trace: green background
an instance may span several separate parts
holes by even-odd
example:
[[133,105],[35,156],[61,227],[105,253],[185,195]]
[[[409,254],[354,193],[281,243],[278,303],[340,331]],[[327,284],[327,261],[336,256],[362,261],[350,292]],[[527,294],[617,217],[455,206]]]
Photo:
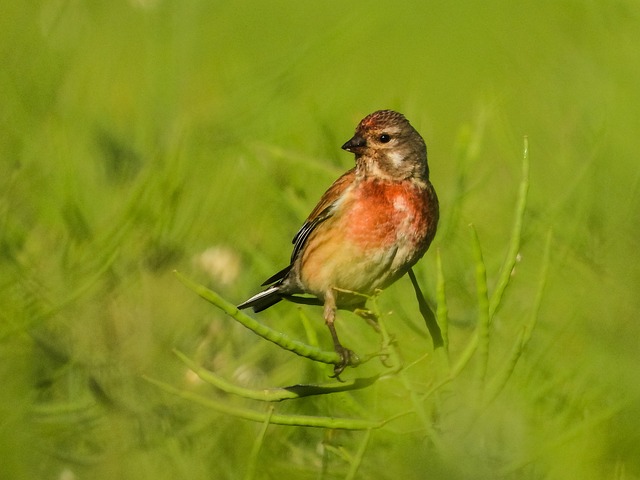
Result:
[[[169,1],[91,2],[54,0],[45,2],[2,2],[0,15],[0,477],[15,479],[244,478],[252,461],[256,478],[345,478],[358,466],[356,478],[537,478],[640,479],[640,353],[640,256],[638,252],[640,197],[640,5],[634,1],[450,2],[257,2]],[[266,411],[265,405],[227,395],[199,382],[171,352],[176,347],[233,383],[255,388],[328,381],[331,369],[291,355],[256,337],[185,288],[172,273],[175,268],[238,303],[257,291],[259,283],[288,262],[291,239],[330,182],[353,164],[353,156],[339,149],[363,116],[381,107],[402,111],[427,141],[433,182],[441,200],[441,226],[433,246],[416,271],[429,298],[436,296],[436,251],[442,259],[449,311],[450,360],[456,362],[472,335],[478,318],[474,260],[468,225],[473,222],[482,244],[490,294],[494,289],[509,242],[519,181],[524,135],[528,135],[531,166],[530,189],[518,265],[491,329],[486,376],[477,376],[477,358],[435,397],[425,395],[446,368],[436,361],[407,278],[382,293],[378,305],[408,367],[404,382],[392,376],[365,390],[277,404],[278,413],[377,419],[407,414],[367,437],[363,432],[270,426],[258,454],[251,453],[261,425],[225,415],[169,394],[143,380],[143,375],[237,406]],[[331,349],[319,308],[281,304],[257,316],[260,321],[305,341],[302,316],[307,316],[323,348]],[[510,351],[534,314],[546,239],[551,234],[549,274],[534,332],[516,366],[509,368]],[[342,312],[337,323],[343,342],[358,352],[374,351],[380,339],[361,320]],[[495,372],[511,372],[505,387],[488,403],[478,397]],[[376,361],[344,373],[348,379],[375,373],[385,367]]]

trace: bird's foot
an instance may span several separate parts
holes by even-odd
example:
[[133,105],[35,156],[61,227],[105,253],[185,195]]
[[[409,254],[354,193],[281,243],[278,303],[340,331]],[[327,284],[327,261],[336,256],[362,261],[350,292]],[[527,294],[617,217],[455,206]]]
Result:
[[344,370],[348,366],[357,366],[360,362],[360,358],[353,351],[346,348],[341,345],[336,345],[336,351],[341,359],[339,363],[335,364],[334,369],[334,373],[330,378],[335,378],[339,381],[342,381],[339,376]]

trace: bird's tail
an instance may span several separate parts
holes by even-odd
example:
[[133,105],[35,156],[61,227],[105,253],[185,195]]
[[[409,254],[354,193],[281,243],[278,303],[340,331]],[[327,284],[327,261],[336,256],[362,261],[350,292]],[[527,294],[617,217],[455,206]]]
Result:
[[251,307],[256,313],[266,309],[282,300],[278,285],[274,285],[253,296],[236,307],[239,309],[243,309]]

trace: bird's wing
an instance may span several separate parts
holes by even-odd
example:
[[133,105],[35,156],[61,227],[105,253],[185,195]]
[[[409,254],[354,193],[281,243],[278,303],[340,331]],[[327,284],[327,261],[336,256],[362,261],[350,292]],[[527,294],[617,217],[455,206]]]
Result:
[[355,167],[345,173],[335,181],[323,195],[303,225],[294,237],[292,241],[294,248],[291,257],[291,264],[293,264],[298,255],[301,251],[305,244],[307,239],[313,230],[321,223],[332,216],[336,207],[342,199],[344,191],[352,184],[355,176]]
[[355,168],[345,173],[334,182],[324,194],[303,225],[294,237],[292,241],[294,248],[291,256],[290,265],[275,274],[263,282],[262,286],[270,285],[285,278],[293,266],[295,260],[302,250],[309,236],[318,225],[333,215],[336,206],[341,201],[343,192],[353,183],[355,175]]

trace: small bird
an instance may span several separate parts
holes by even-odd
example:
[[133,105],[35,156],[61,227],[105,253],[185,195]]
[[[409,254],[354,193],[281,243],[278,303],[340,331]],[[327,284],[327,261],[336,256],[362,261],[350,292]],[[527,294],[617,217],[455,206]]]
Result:
[[[338,375],[358,358],[340,343],[334,324],[337,310],[364,311],[367,297],[389,286],[405,274],[427,251],[436,233],[439,216],[438,198],[429,178],[426,146],[423,139],[402,114],[391,110],[379,110],[360,120],[353,137],[340,148],[355,154],[355,167],[343,174],[327,190],[293,239],[294,248],[289,265],[266,280],[262,285],[269,287],[239,305],[238,309],[253,308],[254,312],[260,312],[285,299],[299,303],[323,305],[324,320],[330,331],[336,352],[341,356],[341,362],[334,367],[334,378]],[[302,293],[314,297],[299,297]]]

